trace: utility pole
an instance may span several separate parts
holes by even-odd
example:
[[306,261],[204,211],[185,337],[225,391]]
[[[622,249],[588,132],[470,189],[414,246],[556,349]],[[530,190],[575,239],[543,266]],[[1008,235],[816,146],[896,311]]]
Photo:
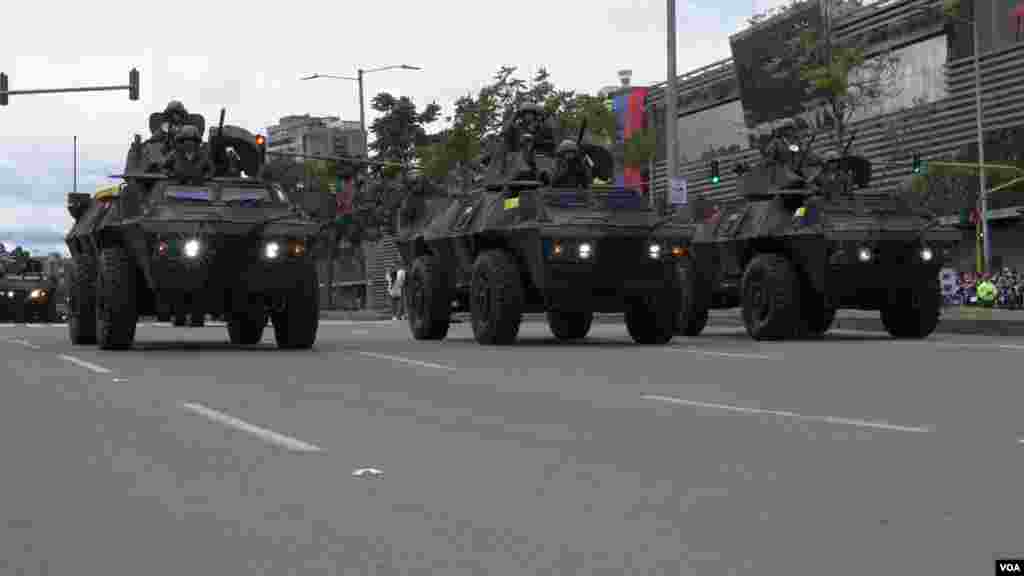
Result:
[[74,136],[73,153],[73,192],[77,193],[77,142],[77,135]]
[[667,0],[667,82],[665,95],[666,101],[666,144],[667,184],[664,198],[660,199],[659,211],[664,212],[679,172],[679,161],[677,151],[678,122],[677,105],[677,84],[676,61],[677,57],[676,40],[676,0]]

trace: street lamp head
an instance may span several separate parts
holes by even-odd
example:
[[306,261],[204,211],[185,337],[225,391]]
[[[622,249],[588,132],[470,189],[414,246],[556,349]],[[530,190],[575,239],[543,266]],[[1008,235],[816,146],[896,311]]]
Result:
[[422,68],[405,64],[401,65],[402,70],[403,69],[410,70],[422,70]]
[[312,75],[300,78],[300,80],[307,80],[316,79],[320,77],[320,75],[318,74],[312,74]]

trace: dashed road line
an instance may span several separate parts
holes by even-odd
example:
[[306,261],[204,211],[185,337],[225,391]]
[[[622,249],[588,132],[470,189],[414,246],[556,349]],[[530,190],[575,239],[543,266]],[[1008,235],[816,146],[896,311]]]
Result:
[[363,356],[379,359],[387,360],[417,366],[445,370],[455,372],[456,368],[449,366],[416,360],[399,356],[395,356],[362,351],[357,351],[356,353]]
[[111,373],[111,370],[93,363],[68,355],[60,354],[59,357],[71,363],[90,370],[97,373],[106,374]]
[[6,339],[5,341],[10,343],[22,345],[23,346],[35,350],[41,350],[41,347],[23,339]]
[[945,348],[985,349],[1009,350],[1018,351],[1024,351],[1024,345],[1002,344],[963,343],[940,342],[935,344],[935,346]]
[[763,415],[783,417],[799,420],[848,425],[864,428],[872,428],[892,431],[913,432],[932,432],[935,428],[897,425],[885,422],[826,416],[810,416],[788,411],[767,410],[731,405],[695,401],[660,395],[644,394],[641,398],[669,403],[696,407],[711,408],[753,415]]
[[320,447],[276,432],[267,428],[256,426],[222,412],[212,409],[198,403],[183,403],[182,405],[185,409],[228,427],[248,433],[268,443],[282,447],[294,452],[313,453],[323,452]]
[[780,357],[772,355],[745,353],[724,352],[703,350],[692,347],[681,348],[677,347],[673,347],[668,350],[677,351],[681,351],[694,353],[702,355],[722,357],[733,358],[768,360],[774,360]]

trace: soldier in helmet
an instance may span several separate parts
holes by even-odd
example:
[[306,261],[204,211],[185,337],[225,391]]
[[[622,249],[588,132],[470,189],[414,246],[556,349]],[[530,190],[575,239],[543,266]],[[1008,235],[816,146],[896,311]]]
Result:
[[556,173],[552,185],[558,187],[578,188],[588,186],[593,179],[589,165],[585,161],[577,144],[572,140],[566,139],[561,142],[556,150]]
[[171,100],[163,112],[164,120],[161,125],[153,127],[150,138],[141,144],[141,154],[136,158],[134,148],[129,154],[127,165],[129,170],[134,166],[137,171],[148,172],[159,171],[167,167],[172,161],[171,157],[175,146],[175,136],[186,123],[188,118],[188,113],[181,101]]
[[175,132],[174,148],[165,165],[168,170],[184,183],[199,184],[212,175],[213,166],[209,158],[207,149],[202,146],[201,136],[197,128],[191,125],[184,125]]

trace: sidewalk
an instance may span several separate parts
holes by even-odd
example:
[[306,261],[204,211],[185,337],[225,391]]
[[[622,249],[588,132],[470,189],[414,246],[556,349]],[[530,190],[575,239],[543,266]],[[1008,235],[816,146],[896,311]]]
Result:
[[[944,309],[941,321],[936,331],[942,333],[1000,336],[1024,336],[1024,310],[989,309],[972,307],[951,307]],[[874,331],[884,331],[878,311],[840,310],[833,325],[835,329]],[[361,310],[359,311],[323,310],[320,318],[329,319],[359,321],[389,320],[391,316],[386,312]],[[708,326],[742,326],[739,309],[712,310]],[[603,314],[596,317],[595,323],[623,323],[623,314]],[[544,314],[527,314],[523,319],[528,322],[546,322]],[[460,314],[455,317],[463,319],[466,315]]]

